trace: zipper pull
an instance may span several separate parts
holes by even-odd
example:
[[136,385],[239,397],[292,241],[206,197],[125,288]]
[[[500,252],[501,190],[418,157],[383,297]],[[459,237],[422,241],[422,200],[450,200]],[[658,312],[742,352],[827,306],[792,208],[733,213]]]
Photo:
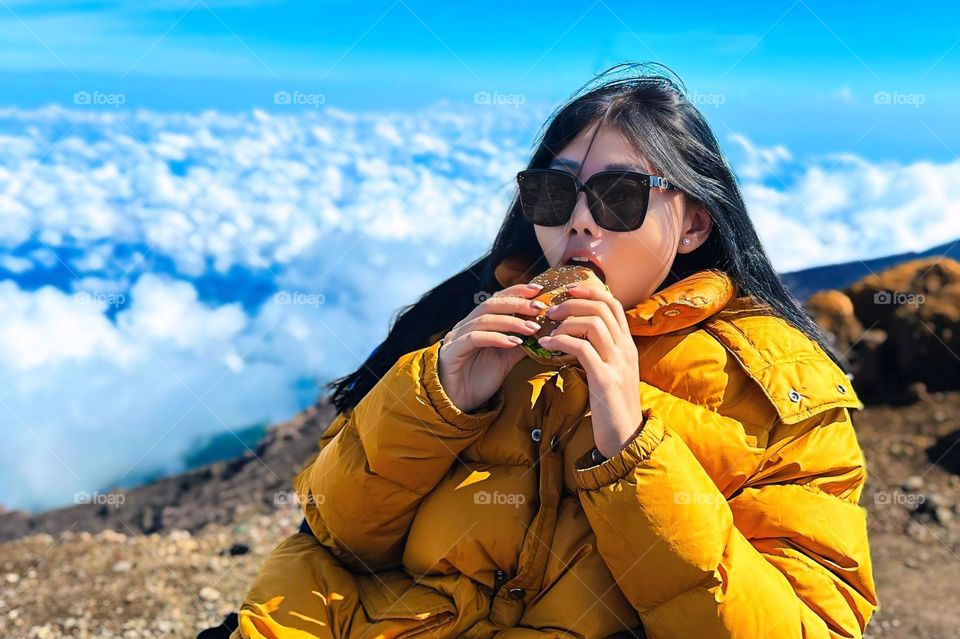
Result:
[[493,594],[494,598],[502,585],[506,580],[506,574],[503,570],[498,568],[495,572],[494,577],[494,581]]

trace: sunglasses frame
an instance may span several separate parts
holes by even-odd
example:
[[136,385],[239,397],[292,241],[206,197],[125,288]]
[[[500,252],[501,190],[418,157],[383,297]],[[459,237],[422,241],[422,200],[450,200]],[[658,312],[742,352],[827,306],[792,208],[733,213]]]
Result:
[[[522,186],[522,181],[530,177],[545,175],[557,175],[572,181],[576,188],[575,196],[572,198],[573,204],[565,215],[563,221],[550,225],[541,225],[554,227],[564,225],[570,220],[581,192],[586,192],[588,207],[596,223],[604,229],[616,232],[628,232],[640,228],[644,222],[649,204],[649,193],[651,188],[657,188],[661,190],[683,191],[663,177],[628,169],[614,169],[595,172],[583,183],[576,175],[565,170],[549,168],[523,170],[517,173],[516,178],[518,186]],[[597,177],[604,177],[614,175],[637,179],[644,190],[643,196],[645,201],[643,210],[636,225],[631,228],[611,228],[601,223],[594,208],[595,203],[603,204],[603,197],[590,187]],[[540,225],[528,216],[518,193],[518,201],[525,218],[533,224]]]

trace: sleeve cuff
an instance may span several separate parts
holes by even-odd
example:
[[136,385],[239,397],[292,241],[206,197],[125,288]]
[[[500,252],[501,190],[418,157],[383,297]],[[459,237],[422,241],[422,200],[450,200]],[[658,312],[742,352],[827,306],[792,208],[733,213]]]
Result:
[[614,483],[627,476],[640,463],[649,457],[664,437],[664,424],[659,416],[648,408],[644,413],[644,425],[636,437],[615,455],[599,464],[594,465],[589,452],[578,459],[575,463],[575,479],[579,488],[586,490],[595,490]]
[[484,405],[490,408],[480,408],[472,412],[465,412],[459,409],[446,394],[439,381],[438,356],[441,342],[437,341],[423,351],[423,358],[421,364],[421,382],[427,397],[435,410],[445,422],[462,430],[475,430],[493,422],[503,409],[505,401],[502,388],[498,389],[492,398]]

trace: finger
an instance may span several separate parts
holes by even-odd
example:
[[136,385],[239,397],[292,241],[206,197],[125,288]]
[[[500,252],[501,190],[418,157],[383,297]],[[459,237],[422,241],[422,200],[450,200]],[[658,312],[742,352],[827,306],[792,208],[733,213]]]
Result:
[[523,335],[533,335],[542,328],[541,324],[531,319],[525,319],[511,315],[485,314],[472,319],[461,326],[453,328],[449,339],[454,339],[468,332],[480,330],[502,332],[507,333],[511,332]]
[[613,296],[609,291],[600,289],[593,287],[575,286],[567,290],[574,299],[586,299],[598,301],[606,305],[609,310],[621,333],[625,336],[630,334],[629,330],[629,326],[622,303]]
[[550,336],[567,335],[588,340],[605,363],[612,363],[617,351],[616,343],[607,325],[600,317],[586,315],[584,316],[571,316],[565,319],[553,332]]
[[477,349],[490,347],[499,348],[514,348],[522,342],[521,338],[494,331],[472,331],[455,338],[451,342],[444,341],[444,348],[448,348],[451,355],[455,357],[462,357]]
[[512,296],[494,296],[486,299],[477,306],[454,326],[451,330],[459,328],[468,322],[481,315],[490,313],[495,314],[511,315],[515,313],[525,315],[536,316],[549,306],[541,301]]
[[543,287],[539,285],[529,284],[517,284],[493,293],[492,297],[505,297],[516,296],[528,298],[535,296],[541,292]]
[[600,318],[607,327],[609,333],[615,344],[620,344],[625,335],[609,307],[599,300],[576,298],[570,298],[548,311],[547,316],[553,320],[562,321],[569,317],[576,316],[595,316]]
[[557,336],[540,338],[539,343],[547,349],[574,355],[587,372],[595,376],[604,363],[589,341],[568,335],[555,335]]

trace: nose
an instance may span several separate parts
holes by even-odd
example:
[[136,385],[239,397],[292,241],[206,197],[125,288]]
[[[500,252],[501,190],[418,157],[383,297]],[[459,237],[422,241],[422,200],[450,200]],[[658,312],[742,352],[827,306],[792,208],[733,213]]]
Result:
[[586,192],[581,191],[578,196],[575,206],[570,219],[568,228],[575,230],[580,234],[596,236],[599,234],[599,227],[596,223],[589,208]]

